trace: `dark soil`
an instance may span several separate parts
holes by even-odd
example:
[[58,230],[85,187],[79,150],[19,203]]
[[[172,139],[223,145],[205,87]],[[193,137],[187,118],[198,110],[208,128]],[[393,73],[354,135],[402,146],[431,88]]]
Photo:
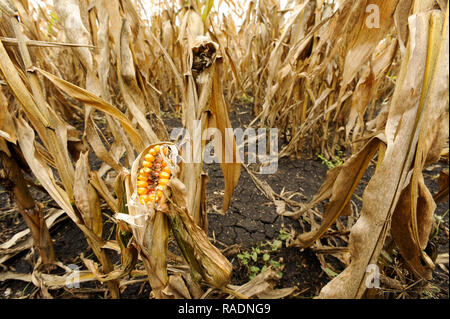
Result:
[[[234,245],[236,249],[226,255],[233,264],[232,284],[239,285],[248,282],[250,274],[248,267],[244,265],[239,255],[246,251],[250,252],[252,248],[259,247],[270,255],[267,261],[262,260],[262,253],[258,255],[258,260],[250,263],[260,268],[274,262],[282,276],[277,285],[278,288],[297,286],[300,292],[297,298],[308,298],[317,295],[330,278],[322,269],[316,254],[310,249],[301,250],[294,247],[287,247],[282,239],[282,245],[276,249],[269,249],[271,243],[280,239],[281,231],[299,233],[305,231],[298,221],[278,215],[274,206],[255,185],[244,167],[230,206],[226,215],[217,214],[216,209],[220,208],[223,196],[223,176],[219,164],[211,164],[204,167],[210,179],[207,185],[207,199],[209,235],[213,243],[221,250]],[[277,193],[284,191],[299,192],[292,199],[299,202],[307,202],[312,198],[325,178],[328,167],[317,158],[304,158],[300,160],[283,158],[279,161],[277,173],[270,175],[258,175],[259,179],[266,181]],[[67,218],[55,226],[51,232],[55,242],[55,251],[58,259],[65,264],[74,264],[85,269],[79,257],[81,253],[90,258],[95,259],[81,231]],[[26,226],[6,191],[0,186],[0,245]],[[0,282],[0,298],[39,298],[39,292],[32,284],[15,280]],[[106,289],[102,284],[95,282],[81,284],[81,288],[76,294],[64,288],[50,293],[56,298],[104,298]],[[36,255],[31,256],[27,250],[6,261],[0,269],[25,273],[31,273]],[[437,266],[431,284],[436,288],[432,297],[439,298],[448,298],[448,272]],[[234,105],[230,115],[233,127],[245,127],[253,118],[250,107],[243,105]],[[148,298],[151,288],[145,280],[126,287],[122,294],[122,298]],[[437,192],[438,186],[436,176],[445,165],[441,163],[425,172],[427,184],[433,194]],[[439,252],[448,252],[448,215],[438,232]],[[363,191],[374,171],[374,167],[370,166],[356,191],[357,196],[362,196]],[[115,228],[112,222],[105,218],[104,238],[115,238]],[[169,113],[163,117],[169,129],[180,126],[180,120]],[[56,205],[47,195],[32,188],[33,194],[37,200],[43,202],[47,201],[47,205]],[[436,215],[443,215],[448,209],[448,200],[437,204]],[[334,257],[326,257],[336,271],[343,270],[343,265]],[[411,298],[431,297],[418,293]],[[354,201],[361,210],[361,202],[354,196]],[[115,254],[112,261],[119,262],[119,257]],[[94,166],[98,167],[98,163],[93,156]],[[106,216],[112,213],[105,210]]]

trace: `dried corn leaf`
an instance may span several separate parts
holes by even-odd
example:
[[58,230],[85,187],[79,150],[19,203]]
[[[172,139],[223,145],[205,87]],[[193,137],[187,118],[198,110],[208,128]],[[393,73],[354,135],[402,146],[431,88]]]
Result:
[[431,194],[425,185],[422,172],[426,163],[430,164],[438,160],[442,149],[448,139],[448,83],[448,21],[444,27],[445,18],[442,12],[432,12],[430,16],[429,46],[427,56],[427,66],[421,99],[419,109],[419,115],[417,122],[419,132],[412,176],[409,190],[410,201],[408,217],[404,217],[403,224],[407,221],[413,236],[397,237],[396,243],[408,240],[414,241],[409,245],[402,245],[408,249],[415,249],[411,257],[415,259],[415,263],[408,261],[414,271],[421,277],[431,279],[431,271],[434,267],[433,263],[424,251],[427,245],[433,222],[433,213],[436,207]]
[[127,20],[123,20],[121,32],[120,49],[120,53],[118,61],[118,65],[119,85],[124,99],[129,109],[138,122],[144,133],[144,140],[145,144],[156,143],[158,138],[147,120],[145,116],[145,106],[143,94],[139,88],[135,77],[136,71],[134,67],[134,63],[129,41],[131,36],[131,32],[129,24]]
[[108,165],[109,167],[113,168],[116,172],[120,172],[122,169],[122,167],[117,159],[111,151],[107,149],[96,131],[100,131],[97,126],[93,121],[92,117],[88,117],[85,122],[85,133],[87,141],[91,145],[92,149],[98,158]]
[[[17,233],[11,238],[7,241],[1,244],[0,245],[0,264],[5,262],[19,253],[32,247],[33,243],[32,237],[30,235],[30,229],[26,229]],[[48,229],[51,229],[56,223],[62,219],[57,220],[64,214],[64,211],[59,209],[51,209],[45,217],[45,221]]]
[[445,200],[447,196],[447,200],[448,199],[449,191],[449,171],[447,170],[448,171],[443,170],[440,174],[439,179],[439,189],[438,193],[434,195],[434,200],[437,202]]
[[[214,138],[215,150],[218,154],[218,159],[224,174],[225,188],[222,210],[224,213],[228,209],[233,192],[240,175],[240,166],[234,137],[230,131],[231,125],[228,115],[228,107],[224,99],[221,79],[223,59],[217,56],[218,45],[201,35],[193,39],[188,32],[189,54],[188,63],[191,63],[191,75],[187,77],[186,92],[184,105],[185,125],[193,140],[191,157],[187,161],[182,172],[183,180],[188,190],[188,209],[193,215],[196,222],[204,219],[205,212],[201,211],[201,201],[202,187],[201,174],[203,150],[206,144],[202,139],[205,128],[215,128],[219,130],[221,139]],[[195,128],[194,122],[200,120],[202,132]],[[189,15],[195,16],[194,12]]]
[[50,195],[63,210],[67,213],[70,218],[76,222],[80,221],[77,216],[65,191],[57,185],[52,171],[46,164],[43,158],[36,150],[34,143],[35,135],[33,130],[23,119],[19,118],[16,122],[18,135],[18,141],[25,159],[33,173]]
[[113,197],[105,183],[100,177],[97,171],[91,171],[90,176],[90,184],[95,188],[98,193],[106,202],[113,212],[118,212],[119,210],[119,206],[116,199],[114,198]]
[[167,285],[162,292],[165,295],[167,299],[192,299],[191,295],[184,281],[182,276],[178,274],[173,275],[169,276],[168,283]]
[[[30,47],[34,46],[43,47],[81,47],[94,48],[94,46],[90,45],[73,43],[53,42],[46,41],[26,40],[26,45]],[[9,44],[12,45],[17,45],[19,41],[18,40],[14,38],[0,37],[0,41],[7,45]]]
[[222,137],[222,141],[213,141],[216,143],[215,150],[223,149],[221,159],[219,159],[225,182],[224,197],[222,204],[222,212],[226,212],[230,204],[233,193],[240,177],[241,167],[239,156],[236,147],[236,143],[234,137],[231,133],[231,123],[228,114],[228,108],[223,97],[221,80],[223,69],[222,71],[222,59],[217,59],[213,66],[214,70],[212,89],[211,103],[209,109],[214,120],[209,122],[211,126],[217,128],[221,133]]
[[4,12],[9,15],[14,16],[17,14],[17,10],[13,3],[12,4],[11,0],[1,0],[0,3],[0,9]]
[[202,279],[212,286],[220,288],[228,284],[230,279],[232,268],[231,264],[209,240],[204,230],[194,223],[194,221],[186,208],[187,199],[186,198],[186,187],[176,178],[172,178],[168,185],[172,194],[172,199],[168,198],[169,204],[169,208],[167,213],[172,231],[183,254],[190,267],[193,279],[197,281]]
[[16,273],[9,271],[5,272],[0,273],[0,281],[13,280],[17,280],[21,281],[30,282],[32,281],[32,275],[30,274],[20,273]]
[[[234,286],[230,285],[229,288],[238,293],[243,295],[248,298],[252,298],[257,297],[261,299],[280,299],[291,295],[297,291],[296,287],[285,288],[281,289],[274,289],[275,284],[280,278],[279,274],[271,267],[269,267],[262,273],[257,276],[247,283],[241,286]],[[226,299],[230,299],[234,297],[233,294]]]
[[[357,37],[349,49],[346,55],[344,68],[342,77],[342,87],[341,92],[346,89],[346,87],[367,60],[372,54],[378,44],[389,30],[393,22],[394,13],[397,7],[399,0],[375,0],[370,2],[370,7],[364,7],[365,13],[356,25],[358,30]],[[362,4],[368,1],[361,1]]]
[[[360,217],[351,232],[349,246],[352,259],[348,267],[321,290],[320,298],[360,298],[365,291],[366,267],[370,264],[376,264],[389,228],[392,215],[397,207],[402,190],[412,181],[410,171],[414,167],[415,153],[420,151],[418,141],[420,135],[426,136],[428,132],[421,132],[421,128],[426,128],[427,116],[436,112],[434,116],[439,117],[448,106],[448,82],[448,8],[444,27],[431,23],[433,15],[440,14],[435,12],[418,13],[409,17],[409,40],[392,101],[386,126],[387,147],[383,159],[363,194],[363,208]],[[418,215],[412,212],[410,226],[412,231],[415,254],[420,256],[427,266],[431,267],[429,258],[421,248],[427,229],[414,230]],[[431,41],[438,32],[442,32],[442,37],[436,41]],[[430,213],[429,204],[425,204],[424,217]],[[411,197],[411,206],[417,205],[417,197]],[[434,97],[437,104],[431,104],[429,97]],[[421,46],[425,42],[429,46]],[[402,221],[405,226],[407,221]]]
[[[407,262],[415,274],[426,279],[431,279],[431,268],[422,262],[420,254],[418,254],[418,248],[414,240],[414,236],[412,232],[411,199],[411,185],[404,189],[400,197],[397,207],[392,216],[392,234],[399,250],[402,256]],[[420,225],[424,230],[422,242],[420,249],[425,249],[427,243],[433,220],[433,213],[436,207],[429,191],[422,180],[419,185],[419,196],[417,199],[417,207],[419,215],[422,219]]]
[[17,139],[17,132],[16,134],[13,118],[10,113],[8,109],[8,102],[1,89],[0,92],[0,139],[4,139],[14,144],[16,143]]
[[10,58],[2,43],[0,43],[0,70],[3,72],[3,76],[14,95],[20,102],[28,118],[32,123],[34,128],[38,131],[39,135],[44,142],[46,141],[46,134],[43,128],[51,125],[43,113],[43,110],[40,110],[36,104],[32,96],[25,85]]
[[[31,275],[31,282],[37,287],[44,289],[49,289],[54,290],[63,288],[69,285],[73,285],[92,281],[96,280],[95,275],[89,271],[85,270],[79,271],[73,270],[67,267],[63,267],[67,272],[63,275],[55,275],[43,273],[35,269]],[[62,264],[58,263],[61,268]]]
[[143,147],[143,139],[133,126],[129,119],[115,107],[90,92],[51,74],[38,68],[34,68],[36,70],[67,94],[76,99],[84,103],[110,115],[120,122],[127,133],[136,150],[140,151]]
[[80,157],[76,164],[74,177],[76,181],[74,184],[74,195],[75,203],[83,218],[85,225],[92,230],[98,237],[102,238],[102,231],[103,227],[102,216],[98,195],[94,187],[90,184],[89,179],[90,172],[89,165],[88,152],[84,153],[81,153]]
[[365,145],[361,151],[351,157],[342,165],[334,168],[328,172],[325,181],[311,202],[297,214],[302,214],[318,203],[328,198],[331,200],[326,206],[322,222],[319,229],[299,235],[293,244],[302,247],[310,247],[317,239],[321,237],[336,219],[348,209],[348,205],[355,189],[382,142],[383,135],[372,139]]
[[[90,33],[86,28],[82,21],[78,0],[55,0],[55,9],[58,14],[58,16],[62,23],[65,30],[67,29],[66,36],[71,43],[86,45],[89,45],[91,41]],[[93,62],[91,53],[88,48],[77,47],[79,48],[73,48],[85,68],[89,71],[92,71],[93,67]]]

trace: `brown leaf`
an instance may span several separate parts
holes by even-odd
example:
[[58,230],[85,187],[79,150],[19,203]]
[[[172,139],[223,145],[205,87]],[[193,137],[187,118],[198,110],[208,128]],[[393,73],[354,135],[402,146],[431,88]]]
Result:
[[[288,296],[293,294],[298,289],[295,287],[280,289],[274,289],[274,286],[280,277],[272,267],[268,267],[264,272],[259,274],[249,282],[241,286],[230,286],[230,288],[238,293],[243,295],[248,298],[252,298],[257,297],[261,299],[280,299]],[[231,296],[226,299],[232,298],[234,296]]]
[[135,148],[139,151],[141,151],[143,147],[143,142],[140,135],[133,126],[128,118],[112,105],[103,100],[90,92],[51,74],[38,68],[33,68],[48,79],[60,89],[74,98],[84,103],[108,114],[120,121],[131,140]]
[[426,232],[421,234],[423,239],[422,243],[416,243],[412,232],[411,209],[411,185],[404,189],[392,217],[391,232],[402,256],[408,263],[415,274],[427,280],[431,279],[432,269],[423,261],[419,252],[425,249],[428,240],[428,236],[431,229],[432,219],[433,213],[436,206],[422,179],[420,186],[420,195],[418,199],[418,212],[425,220],[421,221],[420,226]]
[[87,227],[93,230],[93,231],[98,237],[102,237],[102,227],[103,229],[102,214],[98,195],[94,187],[90,184],[89,179],[90,174],[88,152],[81,153],[80,157],[76,164],[75,171],[74,195],[75,203],[81,214]]
[[318,202],[330,197],[330,201],[326,207],[322,222],[319,229],[299,235],[297,239],[294,241],[294,245],[298,245],[301,247],[309,247],[319,238],[320,238],[336,219],[348,209],[349,203],[355,189],[382,142],[381,136],[372,139],[365,145],[361,151],[351,157],[341,166],[336,167],[329,171],[325,181],[311,203],[300,211],[305,212]]
[[36,150],[34,144],[35,133],[32,129],[23,119],[19,118],[16,122],[18,135],[19,144],[23,153],[24,157],[33,173],[37,178],[45,189],[61,208],[68,214],[70,218],[76,222],[79,220],[74,211],[66,192],[58,186],[54,179],[53,173]]
[[225,185],[224,199],[222,205],[222,212],[226,212],[230,204],[232,195],[240,177],[241,167],[239,156],[236,147],[236,143],[234,138],[231,134],[230,128],[232,128],[228,113],[228,108],[223,97],[221,80],[222,66],[222,60],[218,59],[214,65],[215,71],[213,77],[212,94],[210,108],[212,115],[215,119],[214,126],[221,132],[222,138],[220,145],[217,145],[217,149],[223,150],[220,164],[224,175]]
[[434,195],[434,200],[437,202],[445,200],[447,196],[447,200],[448,200],[449,190],[449,172],[444,170],[442,170],[439,177],[439,189],[438,193]]
[[184,281],[182,276],[178,274],[174,275],[169,276],[168,283],[167,285],[162,292],[168,299],[192,299],[188,289]]
[[[367,276],[366,267],[371,264],[376,264],[389,228],[392,216],[399,202],[402,190],[412,181],[412,186],[422,190],[422,196],[429,197],[422,203],[417,201],[418,193],[412,192],[411,205],[423,208],[422,221],[428,221],[431,209],[429,195],[420,185],[421,172],[416,171],[416,178],[411,179],[410,170],[423,162],[415,156],[422,151],[419,135],[425,137],[429,132],[423,131],[430,115],[436,112],[439,118],[448,103],[448,96],[442,93],[448,90],[448,10],[447,10],[444,27],[431,21],[440,15],[443,19],[442,13],[432,12],[418,13],[409,18],[409,41],[399,74],[386,125],[387,148],[381,162],[365,190],[363,197],[363,207],[360,217],[351,230],[349,246],[352,259],[349,266],[322,289],[320,298],[360,298],[366,290],[365,280]],[[413,250],[425,260],[427,256],[422,249],[428,229],[428,223],[422,224],[419,231],[418,222],[419,214],[411,209],[411,229],[414,240]],[[430,103],[434,98],[437,103]],[[427,42],[428,46],[420,45]],[[421,159],[427,156],[423,153]],[[403,219],[402,224],[408,224]],[[433,264],[428,259],[428,264]]]

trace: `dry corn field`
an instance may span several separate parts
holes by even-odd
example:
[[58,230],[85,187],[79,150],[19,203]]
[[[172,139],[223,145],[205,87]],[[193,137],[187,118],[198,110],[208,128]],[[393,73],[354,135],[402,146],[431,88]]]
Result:
[[361,299],[449,299],[449,233],[449,6],[446,0],[176,0],[0,0],[0,299],[86,298],[219,299]]

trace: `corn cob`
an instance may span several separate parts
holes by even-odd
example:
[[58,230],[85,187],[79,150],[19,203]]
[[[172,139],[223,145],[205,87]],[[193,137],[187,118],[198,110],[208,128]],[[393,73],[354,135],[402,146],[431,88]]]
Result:
[[169,150],[167,146],[156,145],[150,149],[144,157],[137,179],[136,185],[140,203],[144,205],[150,203],[159,202],[162,197],[165,188],[171,176],[171,172],[168,164],[162,155],[167,156],[169,154]]

